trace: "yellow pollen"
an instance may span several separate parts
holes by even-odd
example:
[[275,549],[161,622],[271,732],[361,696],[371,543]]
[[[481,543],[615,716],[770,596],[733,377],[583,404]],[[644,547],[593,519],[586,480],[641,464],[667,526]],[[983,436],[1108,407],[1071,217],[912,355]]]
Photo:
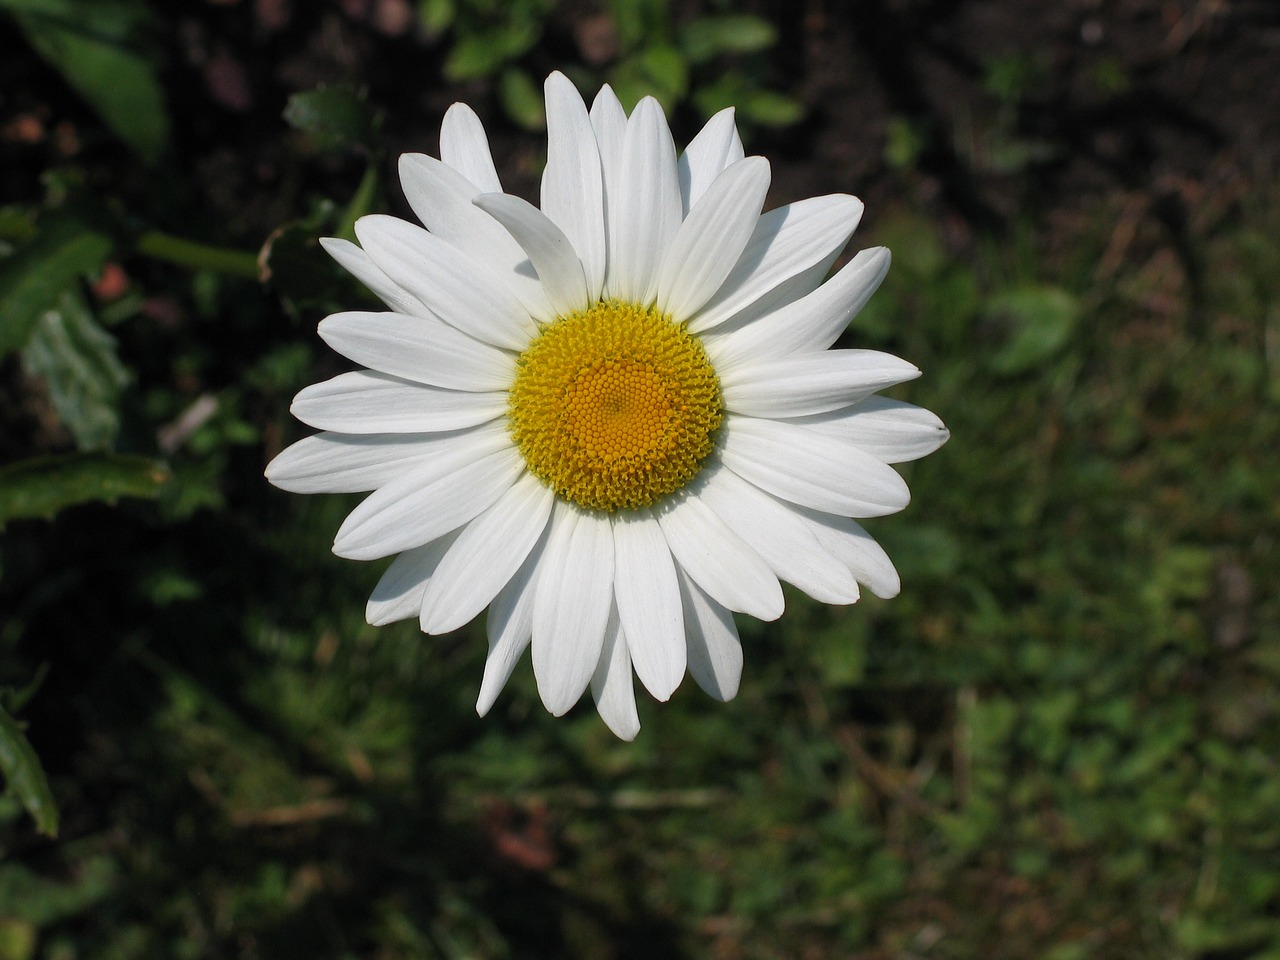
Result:
[[694,479],[711,448],[722,419],[721,393],[715,372],[698,340],[658,310],[612,299],[558,319],[542,329],[518,359],[516,376],[509,394],[508,428],[529,469],[561,497],[585,508],[610,511],[648,506]]

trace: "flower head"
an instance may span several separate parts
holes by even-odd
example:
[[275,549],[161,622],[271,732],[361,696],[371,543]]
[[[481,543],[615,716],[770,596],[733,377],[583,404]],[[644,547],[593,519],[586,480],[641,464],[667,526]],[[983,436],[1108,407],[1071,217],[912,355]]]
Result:
[[480,121],[461,103],[448,110],[441,132],[440,159],[406,154],[399,165],[405,194],[425,228],[386,216],[366,216],[355,224],[360,245],[326,239],[328,253],[385,301],[391,312],[340,312],[319,324],[326,343],[365,368],[302,390],[291,409],[300,420],[323,431],[286,449],[266,469],[275,485],[297,492],[371,492],[339,528],[333,550],[355,560],[398,555],[375,588],[366,613],[374,625],[415,617],[428,634],[455,630],[488,608],[489,651],[477,709],[485,714],[529,645],[539,691],[548,711],[563,714],[590,688],[604,722],[627,740],[639,731],[631,671],[658,700],[668,699],[687,671],[714,698],[735,696],[743,662],[733,612],[772,621],[784,610],[780,578],[825,603],[853,603],[861,583],[882,598],[898,593],[899,579],[886,554],[853,519],[893,513],[908,504],[907,486],[890,464],[925,456],[948,438],[942,423],[926,410],[874,394],[920,374],[913,365],[884,353],[830,348],[888,271],[885,249],[864,250],[823,283],[858,222],[863,205],[851,195],[823,196],[761,213],[771,175],[767,160],[745,156],[729,109],[713,117],[679,156],[658,102],[645,98],[628,117],[608,86],[588,108],[567,78],[554,73],[546,82],[548,156],[538,208],[502,191]]

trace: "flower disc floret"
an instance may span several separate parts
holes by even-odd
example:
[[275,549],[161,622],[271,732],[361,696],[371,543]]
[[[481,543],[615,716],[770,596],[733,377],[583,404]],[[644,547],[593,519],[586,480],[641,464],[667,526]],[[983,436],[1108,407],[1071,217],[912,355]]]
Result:
[[669,317],[652,308],[609,299],[558,319],[542,329],[518,359],[517,373],[509,394],[508,428],[530,471],[566,500],[585,508],[610,512],[650,505],[690,483],[711,451],[722,419],[721,391],[715,372],[699,340]]

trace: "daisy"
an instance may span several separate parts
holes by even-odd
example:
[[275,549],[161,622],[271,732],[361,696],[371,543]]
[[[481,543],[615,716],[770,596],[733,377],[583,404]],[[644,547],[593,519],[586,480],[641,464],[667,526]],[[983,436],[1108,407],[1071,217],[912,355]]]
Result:
[[372,625],[416,617],[427,634],[455,631],[486,609],[489,650],[476,709],[485,715],[528,646],[541,699],[552,714],[564,714],[589,687],[603,721],[628,740],[639,731],[632,672],[658,701],[669,698],[687,671],[711,696],[728,701],[738,689],[743,659],[733,613],[773,620],[783,613],[782,579],[824,603],[852,604],[862,583],[880,598],[897,594],[900,578],[883,550],[853,519],[896,513],[908,504],[908,486],[890,464],[926,456],[949,436],[937,416],[876,392],[920,375],[916,366],[882,352],[830,348],[885,275],[891,258],[884,248],[864,250],[823,283],[859,221],[863,204],[852,196],[831,194],[761,213],[771,176],[766,159],[745,156],[730,109],[714,116],[679,156],[660,105],[647,97],[628,115],[607,85],[588,108],[568,78],[556,72],[545,83],[548,147],[540,209],[502,190],[482,126],[470,108],[456,103],[443,118],[439,159],[411,153],[399,161],[403,190],[425,228],[383,215],[356,222],[358,243],[325,239],[326,251],[386,303],[390,312],[345,312],[321,321],[318,332],[331,347],[364,368],[302,390],[290,408],[298,420],[324,431],[286,448],[266,469],[271,483],[293,492],[371,492],[338,529],[334,552],[366,561],[398,554],[374,589],[366,614]]

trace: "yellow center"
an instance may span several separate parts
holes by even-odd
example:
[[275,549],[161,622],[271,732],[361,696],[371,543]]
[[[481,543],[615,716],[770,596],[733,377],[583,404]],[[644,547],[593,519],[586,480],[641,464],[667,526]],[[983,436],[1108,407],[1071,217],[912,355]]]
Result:
[[619,301],[602,301],[586,310],[558,318],[539,333],[519,357],[516,376],[509,394],[509,427],[515,443],[531,471],[565,499],[586,508],[610,511],[647,506],[690,482],[713,447],[714,435],[722,420],[720,388],[712,366],[698,340],[657,310]]

